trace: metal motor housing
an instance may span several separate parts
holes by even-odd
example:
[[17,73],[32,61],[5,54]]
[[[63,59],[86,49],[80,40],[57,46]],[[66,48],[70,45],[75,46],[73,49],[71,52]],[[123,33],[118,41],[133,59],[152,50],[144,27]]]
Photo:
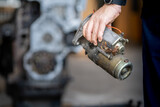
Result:
[[106,27],[103,35],[103,39],[102,42],[98,42],[98,45],[96,46],[92,43],[85,39],[82,32],[83,32],[83,25],[89,20],[92,15],[92,14],[85,19],[84,20],[81,24],[78,30],[77,31],[75,36],[72,42],[73,42],[74,45],[80,45],[85,49],[85,53],[88,55],[89,59],[91,59],[94,63],[98,65],[111,75],[117,79],[122,80],[126,79],[131,73],[133,67],[131,62],[126,58],[122,55],[124,55],[125,48],[125,44],[129,42],[128,39],[123,38],[123,36],[122,34],[118,34],[114,32]]

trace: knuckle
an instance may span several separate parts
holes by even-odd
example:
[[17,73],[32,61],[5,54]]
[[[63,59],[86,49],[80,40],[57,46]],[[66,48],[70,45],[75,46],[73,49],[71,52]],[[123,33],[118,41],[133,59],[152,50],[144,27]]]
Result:
[[89,42],[90,40],[88,36],[85,37]]
[[89,32],[88,26],[85,30],[85,33],[88,34]]
[[101,16],[99,19],[100,21],[100,23],[104,23],[104,17]]
[[97,36],[95,35],[96,36],[92,36],[92,42],[95,43],[96,43]]
[[86,36],[89,37],[90,33],[90,31],[86,30]]
[[95,29],[92,34],[92,37],[95,37],[96,34]]
[[102,31],[99,31],[98,36],[98,38],[101,38],[103,34]]
[[91,22],[97,22],[97,18],[96,17],[92,17],[94,18],[91,18]]

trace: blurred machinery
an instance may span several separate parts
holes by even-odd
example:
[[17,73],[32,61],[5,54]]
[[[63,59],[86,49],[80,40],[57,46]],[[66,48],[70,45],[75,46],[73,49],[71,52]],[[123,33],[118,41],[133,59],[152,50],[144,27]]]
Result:
[[65,69],[65,62],[68,54],[72,52],[77,52],[81,50],[81,47],[72,45],[72,40],[74,36],[76,30],[80,24],[81,20],[81,11],[85,8],[85,4],[86,0],[32,0],[0,0],[0,74],[6,78],[7,82],[7,90],[8,94],[14,98],[15,102],[24,99],[29,98],[40,97],[38,96],[59,98],[63,94],[64,87],[67,83],[69,78]]

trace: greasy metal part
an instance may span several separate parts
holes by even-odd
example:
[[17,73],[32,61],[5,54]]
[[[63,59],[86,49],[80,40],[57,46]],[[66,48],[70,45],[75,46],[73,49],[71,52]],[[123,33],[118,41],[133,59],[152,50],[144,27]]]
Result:
[[56,63],[55,59],[54,58],[54,54],[44,51],[38,51],[40,52],[35,52],[32,57],[32,58],[28,60],[28,64],[29,62],[32,66],[32,69],[36,72],[40,74],[46,74],[54,70]]
[[99,45],[95,46],[91,43],[85,39],[82,33],[83,27],[85,23],[89,20],[92,15],[91,13],[82,23],[77,31],[75,36],[72,42],[73,42],[74,45],[80,45],[84,48],[86,53],[91,60],[102,68],[111,75],[116,78],[120,80],[123,80],[127,78],[131,73],[132,69],[132,64],[128,59],[123,56],[125,49],[125,44],[128,43],[128,39],[123,38],[123,34],[118,34],[112,31],[106,27],[103,36],[103,38],[102,42],[98,42],[98,44]]
[[[60,106],[60,99],[68,82],[69,82],[70,78],[68,71],[65,67],[67,59],[67,55],[73,52],[77,52],[83,49],[79,46],[74,46],[72,43],[73,36],[81,21],[80,12],[84,9],[86,0],[25,0],[0,0],[0,66],[1,70],[0,74],[4,76],[7,82],[6,93],[12,98],[14,98],[13,103],[18,106],[25,106],[24,102],[28,101],[29,98],[36,101],[38,100],[42,101],[47,99],[52,98],[51,102],[53,106]],[[16,5],[18,3],[16,1],[20,1],[20,7]],[[29,102],[28,102],[30,106],[34,106]],[[22,99],[21,101],[18,99]]]
[[[113,57],[112,60],[110,60],[100,53],[97,55],[97,60],[96,64],[103,68],[105,70],[114,77],[118,79],[123,80],[127,78],[130,74],[132,69],[132,65],[130,61],[121,55],[120,54]],[[127,60],[128,60],[128,62],[124,61]]]

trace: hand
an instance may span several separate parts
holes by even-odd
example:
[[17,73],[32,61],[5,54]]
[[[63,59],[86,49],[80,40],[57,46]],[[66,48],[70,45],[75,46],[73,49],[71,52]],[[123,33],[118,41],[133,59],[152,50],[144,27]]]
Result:
[[106,5],[108,4],[105,4],[93,14],[89,20],[83,27],[83,34],[86,39],[95,45],[97,45],[97,38],[100,43],[102,40],[102,36],[104,32],[106,25],[108,25],[112,23],[119,15],[121,12],[121,7],[120,5],[112,4]]

